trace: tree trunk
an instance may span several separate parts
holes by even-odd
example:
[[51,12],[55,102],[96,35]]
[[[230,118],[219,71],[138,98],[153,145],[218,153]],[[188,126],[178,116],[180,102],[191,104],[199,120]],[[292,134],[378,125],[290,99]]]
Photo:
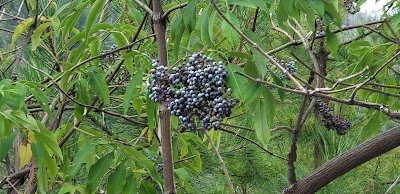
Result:
[[[164,193],[169,194],[176,193],[175,189],[174,178],[172,153],[171,136],[171,131],[170,118],[171,114],[167,107],[165,102],[160,105],[159,112],[159,122],[161,133],[161,141],[163,162],[164,188]],[[168,56],[166,44],[166,30],[165,21],[162,17],[163,13],[161,0],[152,0],[153,8],[153,17],[154,31],[155,29],[157,43],[159,60],[159,64],[163,66],[168,66]]]
[[285,189],[282,193],[287,194],[292,194],[313,193],[317,191],[335,179],[344,174],[366,162],[391,150],[399,146],[400,146],[400,125],[399,125],[357,146],[338,156],[334,158],[330,161],[321,166],[315,170],[306,177]]

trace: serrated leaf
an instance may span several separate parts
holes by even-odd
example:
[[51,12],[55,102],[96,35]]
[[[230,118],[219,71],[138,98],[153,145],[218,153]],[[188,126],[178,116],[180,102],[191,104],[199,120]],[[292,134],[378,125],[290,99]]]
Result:
[[35,30],[32,35],[31,38],[32,43],[32,47],[31,50],[34,51],[35,51],[38,46],[40,45],[43,40],[40,37],[42,33],[47,27],[51,26],[51,23],[49,22],[41,24],[35,29]]
[[123,188],[122,194],[132,194],[137,193],[137,186],[138,188],[137,182],[135,178],[131,172],[130,175],[126,178],[126,182]]
[[[221,28],[224,35],[228,40],[233,48],[237,48],[238,47],[239,39],[239,34],[225,21],[223,21]],[[229,11],[225,14],[229,21],[238,29],[240,29],[240,23],[236,16],[232,13]]]
[[311,0],[306,2],[308,2],[308,3],[311,7],[312,8],[317,12],[319,16],[323,16],[325,11],[323,1],[317,0]]
[[75,187],[71,185],[68,183],[63,183],[61,188],[58,194],[66,194],[64,193],[74,194],[75,192]]
[[157,122],[156,117],[157,113],[156,112],[157,108],[157,104],[154,102],[147,96],[146,103],[147,122],[148,125],[151,130],[155,128]]
[[268,111],[267,103],[265,102],[266,100],[262,98],[260,98],[258,104],[254,110],[253,118],[254,126],[257,138],[265,148],[270,139],[270,127],[268,119],[267,111]]
[[196,21],[196,8],[197,0],[190,0],[190,1],[183,10],[183,15],[186,17],[183,17],[184,25],[185,23],[186,29],[187,29],[189,34],[195,29]]
[[362,128],[361,133],[361,139],[364,140],[365,140],[377,134],[378,134],[381,125],[380,120],[380,112],[376,111],[375,112],[372,116],[372,113],[371,116],[367,124]]
[[38,166],[38,169],[36,174],[38,181],[38,187],[39,193],[46,193],[46,192],[48,188],[48,179],[46,169],[46,167],[43,161],[44,153],[45,155],[44,150],[42,146],[38,144],[34,143],[32,143],[31,146],[32,153],[34,157],[36,166]]
[[328,49],[332,54],[333,56],[337,58],[339,56],[338,54],[339,40],[337,36],[329,30],[329,27],[327,27],[326,30],[327,45]]
[[99,96],[99,97],[105,104],[109,104],[110,102],[110,94],[107,83],[106,82],[106,77],[105,72],[100,69],[92,67],[93,68],[89,68],[88,73],[89,83],[92,90],[95,94]]
[[171,23],[170,27],[170,31],[171,37],[170,35],[171,41],[175,42],[174,43],[173,50],[173,55],[176,61],[177,59],[178,61],[178,56],[180,44],[183,34],[185,30],[184,20],[182,15],[181,14],[177,14],[179,15],[176,15]]
[[260,78],[260,73],[258,68],[255,63],[254,63],[250,61],[249,61],[245,64],[244,69],[245,73],[250,76],[257,79],[258,78]]
[[23,144],[20,145],[18,150],[19,152],[20,161],[20,165],[19,168],[21,169],[28,163],[32,156],[31,146],[29,143],[25,145]]
[[[107,186],[107,193],[114,193],[116,194],[122,192],[123,188],[124,184],[125,186],[126,176],[126,168],[122,162],[121,164],[119,164],[114,172],[109,175]],[[130,182],[127,184],[131,184]]]
[[212,13],[213,10],[211,5],[207,5],[207,6],[202,12],[202,13],[199,18],[199,23],[200,37],[203,43],[207,44],[207,45],[211,46],[213,45],[212,41],[212,37],[210,37],[209,26],[214,24],[210,20],[209,16],[213,14]]
[[78,152],[75,156],[73,162],[72,160],[72,165],[68,168],[68,172],[64,180],[67,181],[71,180],[76,174],[81,167],[84,162],[86,161],[87,157],[88,156],[95,152],[95,145],[93,144],[87,144],[86,147],[85,147],[79,151]]
[[144,155],[143,154],[132,147],[125,147],[132,159],[138,162],[139,164],[143,165],[144,168],[147,169],[150,175],[156,182],[159,186],[161,189],[163,184],[163,182],[160,176],[157,172],[154,166],[150,160]]
[[188,181],[190,178],[190,176],[187,171],[183,168],[177,168],[179,169],[174,169],[174,173],[182,180],[184,181]]
[[[97,38],[88,45],[90,45],[89,48],[91,56],[97,56],[101,54],[100,47],[101,49],[101,40]],[[98,67],[100,63],[100,59],[98,58],[97,58],[92,61],[94,65],[94,66]]]
[[86,21],[86,27],[85,25],[86,31],[86,40],[89,35],[90,29],[91,31],[92,26],[97,19],[101,12],[102,12],[102,8],[103,8],[106,1],[107,0],[96,0],[93,4],[87,16]]
[[110,166],[114,158],[114,152],[112,152],[102,157],[93,165],[91,167],[89,171],[88,177],[89,177],[86,184],[85,193],[92,193],[96,190],[99,185],[99,182],[100,180],[105,174],[109,169]]
[[143,180],[141,183],[140,189],[140,193],[147,194],[152,194],[157,193],[157,192],[155,188],[154,184],[146,180]]
[[3,137],[0,140],[0,161],[4,161],[3,160],[7,153],[9,151],[13,144],[13,142],[15,138],[18,133],[18,130],[15,130],[11,135]]
[[226,77],[226,82],[229,87],[232,88],[233,94],[241,99],[244,99],[246,87],[247,79],[241,76],[236,74],[235,72],[240,72],[244,73],[244,70],[238,66],[236,65],[230,64],[226,66],[226,69],[228,73]]
[[15,43],[16,41],[22,34],[24,32],[31,27],[35,20],[34,18],[30,18],[23,20],[16,28],[13,33],[11,42],[10,46],[10,50],[13,50],[15,47]]
[[132,100],[132,104],[135,111],[136,111],[137,115],[141,115],[143,107],[143,103],[144,103],[142,98],[136,98]]
[[45,93],[45,92],[38,88],[34,86],[31,86],[30,89],[30,91],[34,96],[38,102],[40,106],[46,113],[50,114],[50,107],[48,103],[49,102],[48,97]]
[[132,78],[126,89],[126,92],[124,96],[124,101],[123,105],[124,109],[124,114],[128,113],[127,112],[133,97],[135,96],[135,92],[137,87],[143,82],[143,70],[141,70],[137,72]]

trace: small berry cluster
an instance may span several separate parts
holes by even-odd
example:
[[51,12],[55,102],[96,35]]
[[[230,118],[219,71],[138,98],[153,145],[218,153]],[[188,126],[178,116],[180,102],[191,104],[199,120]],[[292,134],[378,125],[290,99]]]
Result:
[[353,14],[357,13],[359,10],[359,8],[357,8],[357,0],[343,0],[343,3],[345,7],[348,12],[348,13]]
[[[114,52],[114,53],[103,56],[102,57],[101,59],[106,60],[118,58],[120,55],[120,53],[118,52]],[[115,51],[117,49],[117,45],[115,44],[113,44],[109,50],[106,50],[101,53],[102,54],[104,54],[108,52]]]
[[320,18],[316,19],[316,36],[321,36],[325,35],[326,31],[325,33],[326,28],[324,20],[321,18],[322,19],[318,19]]
[[326,128],[329,129],[336,130],[337,134],[342,135],[344,135],[347,131],[348,128],[350,128],[351,124],[350,122],[345,120],[338,117],[334,117],[332,113],[330,111],[327,103],[323,102],[324,101],[317,100],[316,105],[319,111],[323,118],[323,122],[324,122]]
[[[297,75],[297,71],[296,62],[292,59],[288,60],[290,61],[279,60],[278,58],[274,57],[273,59],[277,62],[289,72],[289,74],[293,75]],[[287,76],[282,73],[278,76],[282,79],[287,79]]]
[[172,114],[177,116],[182,125],[187,128],[192,130],[196,129],[196,121],[200,122],[203,127],[207,130],[219,127],[223,118],[228,117],[231,113],[231,109],[238,103],[238,99],[227,99],[231,96],[232,90],[225,85],[224,79],[227,73],[222,62],[216,62],[211,58],[199,53],[194,53],[189,59],[187,63],[177,67],[173,67],[170,73],[168,67],[160,66],[157,61],[153,60],[152,64],[153,68],[150,72],[152,76],[152,80],[148,87],[151,93],[149,98],[158,103],[167,102],[167,105]]
[[291,60],[285,63],[283,63],[284,68],[292,75],[296,75],[297,73],[297,68],[294,60],[292,58]]

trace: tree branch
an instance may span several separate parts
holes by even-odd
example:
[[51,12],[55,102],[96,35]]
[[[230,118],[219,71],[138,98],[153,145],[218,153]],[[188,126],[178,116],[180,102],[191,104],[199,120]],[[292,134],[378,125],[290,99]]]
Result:
[[298,181],[294,184],[286,188],[282,193],[287,194],[309,193],[313,193],[317,191],[332,181],[344,174],[368,161],[389,151],[399,146],[400,146],[400,125],[399,125],[357,146],[334,158],[330,161],[321,166],[302,179]]

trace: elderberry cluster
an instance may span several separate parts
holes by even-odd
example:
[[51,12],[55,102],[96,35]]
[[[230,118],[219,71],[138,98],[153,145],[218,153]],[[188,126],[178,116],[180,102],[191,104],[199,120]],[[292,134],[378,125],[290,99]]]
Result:
[[101,59],[104,60],[114,59],[119,57],[120,55],[120,53],[119,52],[115,52],[111,54],[105,55],[104,54],[108,52],[115,51],[117,49],[117,45],[115,44],[113,44],[110,48],[110,49],[104,51],[103,50],[101,54],[103,55]]
[[[274,57],[272,58],[277,62],[289,72],[289,74],[294,75],[298,74],[297,73],[297,71],[296,62],[292,59],[288,60],[290,61],[279,60],[278,58]],[[277,75],[279,75],[280,79],[287,79],[287,76],[281,72]]]
[[227,99],[231,96],[232,90],[225,85],[224,79],[227,73],[222,62],[216,62],[211,58],[205,55],[198,53],[194,53],[188,60],[188,62],[178,67],[173,67],[170,73],[168,67],[160,66],[157,61],[153,60],[152,65],[154,69],[150,71],[152,80],[148,87],[151,93],[149,98],[158,103],[166,102],[168,108],[172,114],[177,116],[180,122],[184,127],[192,130],[196,130],[196,122],[199,122],[207,130],[219,127],[223,118],[228,117],[231,113],[231,109],[238,103],[237,99]]
[[327,104],[328,103],[322,102],[324,101],[317,100],[316,105],[323,118],[323,122],[324,122],[326,128],[329,129],[336,130],[337,134],[342,135],[344,135],[347,131],[348,128],[350,128],[351,124],[350,122],[345,120],[338,117],[334,117],[332,113],[331,113]]
[[359,8],[357,8],[357,0],[343,0],[343,3],[345,7],[348,12],[348,13],[353,14],[354,14],[359,11]]
[[326,31],[326,28],[324,20],[321,18],[322,19],[318,19],[320,18],[316,19],[316,36],[322,36],[326,34],[325,29]]

